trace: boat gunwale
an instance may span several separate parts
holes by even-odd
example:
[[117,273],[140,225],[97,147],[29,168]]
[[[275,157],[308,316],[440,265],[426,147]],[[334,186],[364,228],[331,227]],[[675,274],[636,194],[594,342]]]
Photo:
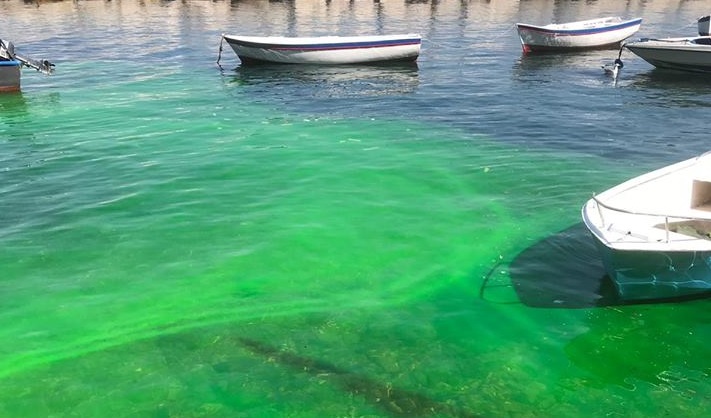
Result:
[[[589,199],[582,208],[583,223],[598,242],[613,251],[656,251],[673,252],[706,251],[711,252],[711,241],[676,232],[669,229],[669,223],[681,220],[692,220],[709,221],[710,219],[657,215],[639,215],[646,217],[665,217],[665,229],[659,229],[656,222],[646,224],[642,223],[636,224],[634,228],[626,228],[627,232],[610,229],[616,222],[609,223],[609,227],[605,228],[606,223],[600,217],[601,225],[593,221],[588,213],[595,209],[590,203],[598,203],[593,199]],[[613,240],[612,237],[636,237],[636,240]]]
[[617,212],[633,215],[645,216],[652,217],[662,217],[675,219],[698,220],[711,220],[711,212],[708,217],[698,216],[688,214],[683,214],[655,213],[642,212],[638,211],[634,211],[610,205],[607,204],[598,199],[594,194],[590,200],[595,202],[604,208],[612,211]]
[[[633,51],[635,48],[653,51],[665,51],[686,52],[694,52],[711,51],[711,36],[699,36],[695,37],[667,38],[644,38],[630,42],[625,42],[623,46]],[[692,42],[697,39],[709,39],[710,43],[708,44],[703,44]]]
[[[382,48],[402,46],[421,45],[421,36],[416,34],[407,34],[405,35],[383,36],[364,36],[359,41],[358,37],[323,37],[301,38],[273,37],[260,37],[232,35],[223,35],[223,37],[229,44],[233,44],[241,47],[245,47],[274,50],[295,51],[324,51],[356,49]],[[277,42],[277,40],[298,40],[298,42],[291,43],[287,42]],[[257,40],[259,39],[265,40],[262,42]]]
[[[652,249],[662,251],[711,251],[711,241],[706,240],[703,242],[696,238],[669,230],[669,223],[679,221],[711,221],[711,214],[708,210],[691,207],[678,213],[668,211],[664,213],[648,212],[631,209],[606,203],[605,199],[612,199],[628,191],[668,176],[683,175],[684,171],[692,170],[703,160],[708,163],[711,158],[711,151],[652,171],[630,179],[607,190],[598,195],[594,195],[582,206],[582,215],[584,223],[597,240],[609,248],[617,250],[637,250],[648,251]],[[614,231],[609,228],[618,223],[620,214],[636,216],[637,221],[630,224],[648,231],[656,230],[656,225],[663,218],[666,236],[662,239],[652,240],[626,241],[612,240],[611,237],[625,235],[618,231]],[[611,220],[606,221],[601,208],[614,212]],[[642,222],[638,219],[653,219],[657,221]],[[599,212],[597,216],[592,216],[595,209]],[[614,213],[618,214],[616,219]]]

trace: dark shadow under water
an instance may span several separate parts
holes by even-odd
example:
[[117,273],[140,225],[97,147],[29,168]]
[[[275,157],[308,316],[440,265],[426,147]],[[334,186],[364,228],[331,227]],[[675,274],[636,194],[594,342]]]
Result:
[[475,414],[457,408],[451,405],[433,400],[417,392],[401,389],[388,384],[382,383],[338,367],[324,361],[303,356],[290,352],[284,351],[260,341],[247,338],[239,338],[240,342],[244,348],[259,356],[269,359],[279,365],[288,367],[299,372],[324,377],[341,388],[345,393],[362,397],[369,403],[385,412],[388,416],[405,417],[444,416],[466,418],[477,418]]
[[636,300],[625,300],[620,298],[614,284],[606,273],[598,252],[587,229],[582,222],[534,244],[518,254],[508,266],[510,283],[496,283],[491,273],[501,265],[494,267],[483,283],[480,292],[482,298],[487,299],[486,295],[493,287],[508,286],[513,288],[519,301],[528,307],[545,308],[565,308],[569,309],[623,305],[659,303],[671,303],[710,298],[711,292],[707,292],[679,297]]

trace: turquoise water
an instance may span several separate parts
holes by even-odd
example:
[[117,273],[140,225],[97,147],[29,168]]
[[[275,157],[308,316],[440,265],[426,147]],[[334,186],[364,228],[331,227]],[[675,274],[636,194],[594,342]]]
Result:
[[[616,57],[616,50],[562,56],[522,57],[511,24],[540,11],[540,19],[587,17],[588,13],[641,15],[649,24],[640,35],[677,30],[705,12],[699,3],[668,11],[676,2],[642,2],[626,10],[612,2],[562,3],[548,13],[549,2],[439,4],[387,2],[383,4],[234,2],[98,2],[1,3],[4,33],[25,56],[53,59],[58,68],[51,78],[25,70],[21,94],[0,95],[0,313],[0,417],[57,417],[452,416],[456,417],[705,416],[711,407],[707,342],[711,334],[708,299],[624,305],[610,296],[600,261],[580,221],[579,209],[589,196],[631,176],[705,151],[711,90],[703,78],[661,73],[629,55],[617,86],[598,67]],[[375,28],[382,32],[420,31],[426,39],[417,67],[243,69],[230,49],[223,50],[220,67],[216,63],[221,32],[365,33]]]

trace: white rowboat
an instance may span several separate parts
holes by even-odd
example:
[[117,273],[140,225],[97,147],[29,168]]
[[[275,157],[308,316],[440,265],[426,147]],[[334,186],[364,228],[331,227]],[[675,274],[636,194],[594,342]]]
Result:
[[228,43],[244,64],[267,63],[309,64],[329,65],[394,62],[403,61],[415,61],[419,56],[421,45],[421,36],[417,34],[358,36],[292,37],[268,37],[223,35],[223,39]]
[[642,21],[641,17],[624,21],[621,17],[605,17],[596,19],[541,26],[522,23],[516,23],[517,29],[524,53],[552,51],[585,49],[606,47],[619,44],[623,40],[631,36],[639,30]]

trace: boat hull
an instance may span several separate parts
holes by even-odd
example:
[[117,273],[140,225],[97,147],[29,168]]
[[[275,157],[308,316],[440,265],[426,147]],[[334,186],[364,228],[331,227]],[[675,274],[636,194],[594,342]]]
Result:
[[21,74],[21,66],[19,61],[9,60],[11,61],[0,61],[0,92],[11,92],[20,90]]
[[524,53],[601,48],[617,46],[625,39],[631,36],[638,31],[642,21],[640,18],[624,21],[618,18],[604,18],[585,21],[539,26],[517,23],[517,29]]
[[711,293],[711,251],[654,251],[630,250],[617,250],[606,245],[594,234],[592,234],[607,273],[614,284],[621,299],[626,300],[641,300],[674,298],[695,295],[702,293]]
[[414,61],[418,58],[421,46],[421,36],[414,34],[386,36],[338,37],[293,38],[275,37],[254,37],[223,35],[223,37],[244,64],[272,63],[333,65]]
[[[654,66],[659,68],[683,71],[700,72],[711,72],[711,37],[699,37],[697,38],[671,38],[655,40],[651,39],[643,39],[639,41],[627,43],[624,46],[638,56]],[[694,42],[708,42],[708,44],[699,44]]]

